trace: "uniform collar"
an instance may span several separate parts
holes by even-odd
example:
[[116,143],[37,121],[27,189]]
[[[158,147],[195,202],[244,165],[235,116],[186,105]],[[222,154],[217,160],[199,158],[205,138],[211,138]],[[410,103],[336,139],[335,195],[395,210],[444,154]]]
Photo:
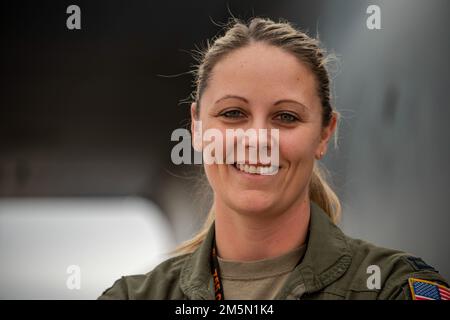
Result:
[[214,294],[212,278],[210,266],[210,256],[212,248],[212,244],[215,232],[215,224],[213,223],[208,231],[204,240],[201,244],[186,261],[181,272],[180,279],[180,287],[189,299],[196,300],[215,300]]
[[311,212],[307,248],[303,259],[290,275],[284,287],[278,295],[277,299],[298,299],[305,293],[311,293],[319,291],[334,282],[344,274],[351,264],[352,256],[346,237],[340,229],[333,223],[325,212],[315,203],[311,201]]
[[[287,280],[286,284],[278,294],[277,299],[285,299],[298,298],[305,293],[312,293],[322,289],[342,276],[347,270],[351,262],[351,252],[346,240],[346,237],[338,227],[332,223],[325,212],[315,203],[311,201],[311,213],[307,246],[305,254],[300,264],[296,267]],[[186,261],[180,275],[180,287],[189,299],[204,300],[214,299],[214,294],[212,278],[210,271],[210,256],[215,229],[214,222],[201,245],[194,251]]]

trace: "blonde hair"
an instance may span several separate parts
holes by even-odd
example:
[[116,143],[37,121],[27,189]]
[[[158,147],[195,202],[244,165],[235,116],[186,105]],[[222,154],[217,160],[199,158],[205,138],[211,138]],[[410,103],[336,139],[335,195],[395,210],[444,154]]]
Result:
[[[197,117],[200,109],[200,99],[207,86],[214,66],[226,55],[235,50],[246,46],[253,42],[261,42],[281,48],[292,54],[308,66],[315,75],[318,83],[318,93],[323,108],[322,117],[322,126],[328,126],[334,114],[339,114],[331,108],[330,78],[326,68],[327,60],[325,52],[319,45],[319,41],[296,29],[288,22],[275,22],[269,19],[253,18],[247,24],[236,19],[232,20],[223,36],[214,39],[212,43],[208,42],[205,50],[199,53],[198,60],[199,64],[194,72],[195,76],[194,86],[195,90],[193,97],[197,107],[196,112]],[[309,196],[311,200],[321,207],[334,223],[338,223],[341,213],[341,205],[339,199],[327,182],[325,170],[315,161],[309,187]],[[203,225],[195,236],[183,243],[172,252],[180,254],[193,252],[203,241],[215,218],[212,206]]]

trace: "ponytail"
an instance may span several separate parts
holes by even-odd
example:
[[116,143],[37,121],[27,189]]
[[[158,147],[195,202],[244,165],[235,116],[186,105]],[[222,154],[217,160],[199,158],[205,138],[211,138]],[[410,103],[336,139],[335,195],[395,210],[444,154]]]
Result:
[[318,162],[315,162],[309,187],[309,194],[310,200],[316,203],[329,217],[334,224],[336,224],[339,222],[341,215],[341,205],[339,199],[335,193],[329,185],[326,178],[326,171],[322,168]]

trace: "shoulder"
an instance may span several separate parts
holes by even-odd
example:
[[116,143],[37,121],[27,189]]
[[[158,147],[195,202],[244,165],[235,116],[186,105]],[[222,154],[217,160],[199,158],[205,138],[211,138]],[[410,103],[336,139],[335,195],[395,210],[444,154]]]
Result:
[[352,262],[346,276],[352,278],[351,284],[349,289],[353,292],[370,292],[378,299],[412,299],[411,283],[416,280],[422,280],[448,287],[448,282],[439,273],[434,267],[428,264],[421,258],[411,254],[402,251],[381,247],[365,241],[346,236],[347,242],[352,253]]
[[156,299],[181,298],[182,294],[179,285],[179,280],[181,271],[186,260],[192,254],[185,254],[167,259],[158,265],[151,271],[145,274],[141,274],[124,276],[114,282],[112,286],[104,291],[98,299],[103,300],[116,299],[120,300],[149,299]]

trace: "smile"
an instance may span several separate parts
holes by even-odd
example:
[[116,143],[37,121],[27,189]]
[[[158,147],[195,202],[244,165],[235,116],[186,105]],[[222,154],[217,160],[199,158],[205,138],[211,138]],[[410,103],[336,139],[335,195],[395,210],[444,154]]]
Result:
[[236,163],[232,165],[239,171],[249,174],[258,175],[273,175],[277,173],[280,167],[276,166],[268,166],[258,165],[238,164]]

